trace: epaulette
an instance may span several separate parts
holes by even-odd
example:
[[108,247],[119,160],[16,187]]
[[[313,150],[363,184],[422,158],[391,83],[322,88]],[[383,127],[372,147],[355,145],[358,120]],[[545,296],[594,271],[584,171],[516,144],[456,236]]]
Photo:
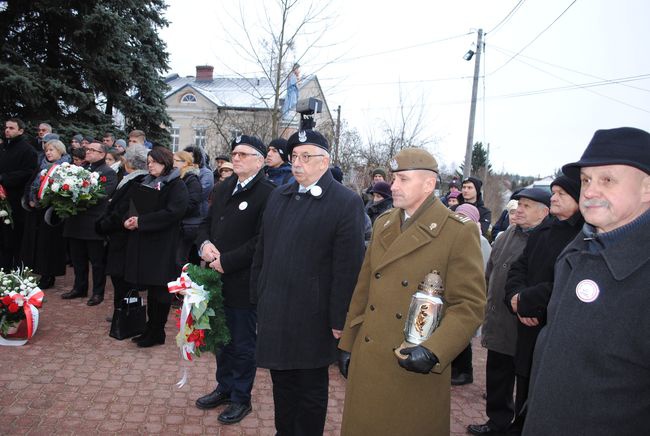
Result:
[[470,222],[474,222],[471,219],[463,215],[456,213],[452,213],[448,216],[452,219],[461,223],[465,224]]

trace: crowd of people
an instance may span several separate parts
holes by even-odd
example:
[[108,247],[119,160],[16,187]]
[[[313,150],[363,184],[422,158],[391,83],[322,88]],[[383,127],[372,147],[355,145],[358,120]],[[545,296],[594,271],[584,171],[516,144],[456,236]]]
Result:
[[[61,295],[63,299],[86,298],[89,306],[103,303],[107,276],[113,284],[115,308],[130,292],[147,292],[147,323],[144,333],[132,339],[140,348],[165,344],[165,327],[173,300],[167,288],[187,261],[221,273],[225,318],[232,339],[217,352],[216,389],[196,400],[197,408],[210,409],[227,404],[217,417],[222,424],[238,423],[252,411],[252,391],[257,367],[271,371],[276,429],[279,435],[322,435],[328,404],[329,365],[336,362],[347,383],[342,426],[343,435],[378,434],[449,434],[450,385],[473,383],[471,340],[479,330],[486,351],[486,422],[469,425],[467,432],[478,435],[517,434],[638,434],[648,430],[648,321],[642,309],[649,303],[645,286],[649,260],[645,250],[650,220],[650,133],[629,127],[597,131],[579,162],[567,164],[548,190],[532,187],[516,191],[493,226],[491,212],[482,201],[482,181],[475,177],[451,181],[447,195],[435,196],[439,175],[437,160],[424,149],[404,148],[390,162],[390,171],[373,169],[370,186],[360,194],[342,184],[342,170],[331,165],[328,140],[316,130],[303,130],[265,144],[256,136],[240,135],[231,142],[231,154],[216,156],[214,171],[203,149],[193,146],[177,152],[149,143],[144,132],[132,130],[125,141],[107,133],[100,139],[75,134],[67,146],[48,123],[40,124],[33,139],[21,119],[7,119],[0,149],[0,179],[12,210],[13,227],[1,226],[0,264],[5,270],[24,264],[40,276],[39,287],[47,289],[73,265],[74,287]],[[106,196],[89,208],[65,219],[38,203],[41,175],[54,165],[66,162],[100,173]],[[404,332],[411,320],[411,298],[431,272],[440,277],[445,308],[439,325],[415,343],[405,341]]]

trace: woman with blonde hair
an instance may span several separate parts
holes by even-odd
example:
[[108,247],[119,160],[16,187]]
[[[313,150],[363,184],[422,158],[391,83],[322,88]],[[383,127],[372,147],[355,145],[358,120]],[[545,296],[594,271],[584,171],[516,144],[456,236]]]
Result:
[[187,210],[181,222],[181,237],[178,246],[177,259],[178,263],[182,265],[188,262],[190,250],[195,241],[200,223],[202,218],[200,212],[200,205],[202,198],[202,189],[199,178],[199,169],[193,160],[193,154],[186,151],[179,151],[174,154],[174,167],[180,171],[180,177],[185,183],[189,197],[189,202]]

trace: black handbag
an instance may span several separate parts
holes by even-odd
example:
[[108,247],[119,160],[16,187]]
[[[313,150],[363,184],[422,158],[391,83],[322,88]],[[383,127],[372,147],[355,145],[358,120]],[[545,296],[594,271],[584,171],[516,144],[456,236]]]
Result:
[[[146,308],[141,297],[137,295],[137,291],[130,291],[126,297],[121,300],[119,307],[116,307],[113,314],[109,336],[119,340],[122,340],[143,333],[146,323]],[[131,295],[135,292],[135,296]]]

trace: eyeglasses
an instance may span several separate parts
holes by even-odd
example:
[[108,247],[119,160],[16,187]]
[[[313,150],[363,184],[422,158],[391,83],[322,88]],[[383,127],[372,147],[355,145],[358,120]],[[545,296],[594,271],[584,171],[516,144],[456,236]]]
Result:
[[322,154],[305,154],[307,153],[299,155],[293,154],[291,156],[291,162],[294,162],[299,159],[302,163],[308,163],[311,158],[314,157],[323,157],[326,155]]
[[236,152],[233,152],[232,151],[231,156],[234,160],[235,157],[241,158],[239,159],[244,159],[250,156],[257,156],[257,153]]
[[90,152],[99,153],[103,153],[103,150],[99,150],[92,148],[84,148],[84,149],[86,153]]
[[186,162],[182,159],[174,159],[174,162],[182,163]]

